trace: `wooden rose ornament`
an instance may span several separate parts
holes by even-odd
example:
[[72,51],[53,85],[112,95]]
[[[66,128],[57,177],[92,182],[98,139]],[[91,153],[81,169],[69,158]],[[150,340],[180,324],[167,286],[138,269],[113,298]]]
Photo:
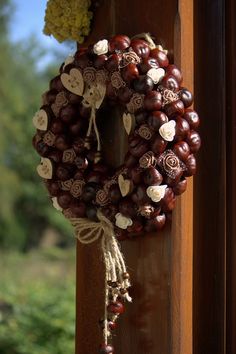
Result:
[[[184,192],[186,188],[186,177],[193,175],[196,171],[195,154],[200,147],[201,141],[198,133],[199,117],[191,107],[193,99],[191,94],[187,89],[182,87],[182,75],[179,69],[169,61],[166,51],[160,46],[156,46],[149,36],[130,39],[124,35],[116,35],[109,40],[102,39],[86,50],[79,50],[61,66],[59,75],[51,80],[49,89],[43,96],[43,104],[33,118],[33,123],[37,130],[33,140],[33,145],[41,157],[41,162],[37,168],[37,172],[44,180],[54,207],[62,212],[75,228],[76,237],[85,244],[100,240],[106,269],[105,308],[101,324],[104,337],[99,353],[115,353],[110,340],[117,318],[124,310],[124,301],[131,301],[128,291],[130,284],[129,276],[118,242],[144,232],[155,231],[163,228],[169,215],[174,208],[176,196]],[[116,169],[112,169],[103,158],[102,141],[96,119],[99,110],[110,104],[119,106],[124,127],[127,134],[128,148],[123,164]]]

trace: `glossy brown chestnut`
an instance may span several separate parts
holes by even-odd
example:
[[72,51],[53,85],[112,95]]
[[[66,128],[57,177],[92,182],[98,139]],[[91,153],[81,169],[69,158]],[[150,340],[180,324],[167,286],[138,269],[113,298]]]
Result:
[[115,218],[115,216],[118,212],[118,207],[116,205],[112,204],[107,207],[102,208],[102,211],[105,216],[105,217],[114,222]]
[[130,168],[134,167],[137,163],[138,161],[136,157],[134,156],[128,151],[125,156],[124,161],[125,166],[129,168]]
[[58,150],[53,150],[48,153],[48,158],[56,163],[57,163],[61,162],[62,158],[62,152]]
[[178,101],[175,101],[165,105],[164,108],[165,112],[169,118],[172,118],[178,115],[182,116],[184,113],[184,105],[182,101],[180,100],[176,100]]
[[122,50],[120,51],[127,49],[130,45],[131,42],[129,37],[125,35],[116,35],[112,37],[109,42],[109,51],[112,52],[116,51],[117,50]]
[[47,104],[51,104],[55,101],[57,93],[58,93],[57,90],[53,89],[48,91],[47,91],[45,95],[46,97],[46,101],[49,103]]
[[160,230],[164,227],[166,221],[166,217],[164,213],[159,215],[158,215],[151,219],[147,220],[145,227],[145,231],[148,232],[152,232]]
[[160,92],[155,91],[151,91],[147,93],[144,99],[144,107],[149,111],[156,111],[161,109],[162,103],[162,97]]
[[129,197],[125,197],[124,199],[123,197],[119,204],[119,210],[124,216],[132,218],[135,217],[136,211],[135,206],[133,202]]
[[133,63],[131,63],[129,64],[121,70],[121,72],[123,79],[127,82],[129,82],[133,80],[139,76],[139,72],[137,66]]
[[50,153],[50,147],[43,142],[43,140],[38,141],[40,142],[35,143],[35,148],[39,155],[45,157]]
[[140,158],[143,154],[149,150],[149,144],[143,139],[137,136],[133,138],[132,142],[130,142],[129,146],[129,150],[132,155],[138,158]]
[[197,129],[200,123],[200,120],[198,115],[197,112],[191,109],[186,109],[184,114],[183,117],[186,121],[187,120],[192,130],[193,129]]
[[180,195],[186,191],[187,185],[187,181],[184,177],[184,179],[180,180],[177,185],[173,187],[173,191],[175,194],[176,195]]
[[75,152],[77,155],[82,153],[82,151],[83,153],[85,149],[84,144],[84,140],[80,138],[78,138],[74,140],[73,144],[73,148]]
[[190,107],[192,105],[193,101],[193,96],[191,92],[185,88],[183,88],[179,91],[178,95],[179,93],[179,98],[181,99],[184,104],[185,108]]
[[81,170],[85,170],[88,166],[88,162],[87,158],[82,156],[78,156],[76,159],[76,162],[75,160],[77,168]]
[[72,195],[69,192],[63,191],[58,195],[57,199],[58,203],[59,204],[61,208],[66,209],[68,208],[73,199]]
[[140,111],[142,112],[137,112],[135,115],[135,119],[137,124],[140,125],[143,123],[145,123],[147,119],[148,113],[145,111]]
[[87,205],[86,212],[86,214],[87,218],[91,220],[92,221],[98,222],[96,221],[98,221],[97,212],[97,208],[95,206],[91,205]]
[[153,81],[149,76],[145,75],[140,75],[139,77],[134,80],[132,84],[135,91],[140,93],[144,93],[144,94],[152,90],[154,85]]
[[79,96],[75,94],[71,93],[70,93],[68,97],[68,101],[72,104],[76,105],[80,104],[82,100],[82,96]]
[[132,92],[127,86],[125,87],[120,88],[117,92],[117,96],[121,102],[127,103],[129,102],[131,98],[133,93]]
[[52,197],[53,195],[53,197],[58,195],[60,192],[61,191],[59,183],[56,181],[47,181],[46,185],[49,192]]
[[120,201],[122,197],[119,187],[116,185],[112,185],[109,190],[109,196],[112,203],[116,204]]
[[155,135],[152,141],[151,145],[151,149],[155,154],[159,154],[163,152],[164,152],[165,149],[167,145],[167,142],[159,135]]
[[63,151],[69,148],[69,143],[68,145],[67,139],[65,135],[59,135],[58,137],[57,135],[55,142],[55,146],[58,150]]
[[89,173],[86,179],[87,182],[101,183],[104,177],[103,176],[100,172],[94,171],[93,171]]
[[111,72],[119,70],[118,69],[120,60],[120,56],[117,54],[113,54],[109,56],[105,63],[105,68],[109,71]]
[[60,119],[66,123],[67,123],[74,119],[78,114],[76,107],[70,104],[68,104],[68,105],[61,109],[60,114]]
[[168,66],[169,65],[169,61],[167,55],[162,51],[157,48],[150,50],[150,56],[156,59],[157,59],[158,63],[159,63],[160,67],[164,68]]
[[97,56],[94,59],[93,63],[95,68],[98,69],[102,69],[105,65],[106,62],[108,58],[105,54]]
[[64,87],[61,81],[60,76],[59,74],[58,76],[57,76],[51,80],[49,86],[51,91],[52,90],[63,91],[64,89]]
[[144,58],[148,58],[150,53],[150,48],[147,42],[141,39],[137,39],[135,38],[131,41],[130,45],[136,54],[140,57]]
[[142,74],[146,74],[148,70],[152,69],[153,68],[158,68],[160,67],[158,62],[157,59],[150,57],[146,58],[144,58],[140,64],[138,66],[139,69]]
[[85,185],[83,189],[82,200],[86,203],[90,202],[94,199],[95,199],[96,194],[97,190],[98,192],[99,186],[97,183],[91,182]]
[[121,302],[117,301],[110,303],[107,308],[108,312],[115,314],[120,314],[124,313],[124,306]]
[[161,201],[161,205],[162,209],[164,212],[168,212],[173,210],[175,206],[175,201],[176,199],[172,188],[166,188],[165,195],[163,199]]
[[129,176],[135,185],[136,184],[140,184],[142,181],[143,175],[143,171],[139,166],[137,167],[137,166],[135,167],[130,170],[129,171]]
[[145,169],[144,173],[143,174],[143,179],[145,184],[149,186],[152,185],[160,185],[162,182],[163,178],[159,171],[154,167],[152,166],[150,167]]
[[66,165],[62,164],[58,165],[58,166],[56,170],[56,174],[57,178],[61,181],[65,181],[69,179],[70,179],[71,175],[70,171]]
[[177,156],[180,160],[185,161],[188,157],[190,153],[190,149],[188,144],[184,141],[181,141],[177,143],[173,146],[173,151]]
[[57,135],[58,134],[62,133],[64,129],[64,125],[63,122],[58,119],[54,119],[56,120],[53,120],[51,124],[50,129],[52,132],[53,133]]
[[86,68],[86,67],[90,66],[90,61],[89,56],[85,53],[82,54],[77,52],[75,55],[75,62],[76,66],[78,66],[82,69]]
[[174,120],[176,121],[176,125],[175,130],[176,130],[175,137],[175,141],[179,141],[185,138],[190,131],[190,127],[187,121],[180,116],[179,116]]
[[133,202],[139,205],[144,205],[142,204],[148,203],[150,202],[150,198],[147,195],[146,191],[147,187],[144,185],[138,185],[134,190],[131,196]]
[[114,354],[114,349],[111,345],[105,344],[104,344],[100,346],[99,354]]
[[195,174],[196,172],[196,160],[193,154],[191,154],[191,156],[190,154],[185,162],[186,168],[186,172],[185,170],[184,175],[188,177],[189,176],[191,176]]
[[77,119],[75,123],[74,123],[69,126],[69,130],[71,134],[76,136],[81,133],[84,127],[85,127],[84,120],[80,119]]
[[165,75],[161,82],[161,86],[163,86],[163,87],[173,91],[176,92],[179,90],[179,84],[177,80],[173,75],[167,75],[169,74]]
[[168,66],[166,70],[168,74],[174,76],[178,83],[179,83],[180,85],[183,80],[183,76],[181,72],[177,67],[176,65],[172,64]]
[[160,111],[154,111],[150,113],[147,120],[148,124],[154,131],[158,132],[161,125],[164,124],[168,122],[168,118],[166,114],[164,112]]
[[74,217],[79,217],[81,218],[86,216],[86,207],[85,203],[76,201],[70,204],[70,209]]
[[132,234],[136,236],[142,232],[143,228],[143,227],[142,223],[138,220],[133,220],[133,224],[132,225],[127,227],[127,229],[128,233]]
[[201,140],[200,136],[196,131],[192,130],[188,133],[186,141],[188,144],[192,153],[196,153],[200,148],[201,144]]

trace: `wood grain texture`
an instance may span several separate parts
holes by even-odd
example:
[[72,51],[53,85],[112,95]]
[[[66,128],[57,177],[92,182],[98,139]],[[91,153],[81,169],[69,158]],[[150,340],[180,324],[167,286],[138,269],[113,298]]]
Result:
[[224,0],[208,1],[200,0],[195,2],[195,59],[195,106],[201,118],[201,124],[200,131],[202,139],[202,147],[198,156],[199,172],[196,177],[194,190],[196,207],[194,211],[194,282],[193,300],[194,310],[193,316],[194,342],[194,354],[225,354],[225,226],[225,197],[226,193],[225,172],[226,157],[225,152],[225,76],[225,35]]
[[[122,243],[122,249],[129,267],[133,286],[131,290],[134,299],[133,304],[127,305],[125,314],[121,316],[118,322],[118,328],[113,339],[117,354],[127,353],[144,354],[192,354],[192,348],[192,280],[191,276],[192,270],[192,184],[190,180],[188,190],[183,197],[178,200],[176,212],[173,216],[172,226],[168,225],[164,231],[154,234],[146,234],[141,237]],[[94,21],[94,28],[87,43],[103,38],[112,33],[124,33],[130,36],[147,31],[156,37],[156,41],[169,49],[171,58],[175,54],[178,64],[182,67],[185,77],[185,83],[191,90],[192,86],[192,25],[192,1],[163,0],[153,1],[130,0],[127,9],[127,1],[123,0],[116,1],[102,0]],[[98,245],[90,245],[88,250],[78,244],[77,253],[77,315],[76,354],[97,354],[100,341],[100,332],[95,320],[101,316],[101,307],[98,302],[102,300],[103,288],[101,259],[99,255]],[[117,108],[115,111],[103,113],[107,120],[102,129],[102,135],[106,160],[115,166],[119,165],[123,161],[127,136],[122,125],[120,112]]]

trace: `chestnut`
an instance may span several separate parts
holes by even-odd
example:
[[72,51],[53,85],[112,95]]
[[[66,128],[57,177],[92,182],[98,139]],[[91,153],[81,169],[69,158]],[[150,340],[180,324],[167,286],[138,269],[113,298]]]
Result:
[[125,156],[124,161],[125,166],[128,168],[134,167],[137,163],[138,162],[136,157],[134,156],[128,151]]
[[189,124],[191,129],[197,129],[200,123],[200,120],[198,115],[197,112],[191,109],[186,109],[183,117]]
[[87,218],[91,220],[92,221],[98,222],[96,221],[98,221],[97,212],[97,208],[95,206],[91,205],[87,205],[86,212],[86,214]]
[[168,118],[166,114],[164,112],[160,111],[154,111],[150,113],[147,120],[148,124],[154,131],[158,132],[161,125],[166,123],[168,122]]
[[158,62],[160,66],[161,67],[163,68],[168,66],[169,65],[169,61],[167,56],[163,51],[158,49],[159,48],[155,48],[150,51],[150,57],[151,57],[155,58]]
[[98,69],[102,69],[105,65],[106,62],[108,58],[105,54],[97,56],[94,58],[94,62],[93,63],[95,68]]
[[65,135],[59,135],[58,137],[57,135],[55,142],[55,146],[58,150],[63,151],[69,148],[69,145],[67,139]]
[[114,350],[113,346],[106,344],[102,344],[104,345],[101,345],[99,350],[99,354],[114,354]]
[[58,134],[62,133],[64,129],[64,125],[63,122],[62,122],[58,119],[54,120],[53,120],[51,124],[50,129],[52,132],[53,133],[57,135]]
[[77,201],[72,201],[72,202],[69,207],[70,207],[70,209],[73,215],[73,217],[77,217],[82,218],[86,216],[86,207],[85,203],[81,202],[79,202],[76,200]]
[[41,140],[36,143],[35,144],[35,148],[39,155],[45,157],[49,154],[50,151],[50,147],[46,144],[42,141],[44,140]]
[[76,156],[75,163],[78,169],[83,170],[85,170],[88,166],[88,162],[87,158],[82,156],[78,156],[77,158]]
[[132,155],[138,158],[140,158],[143,154],[149,150],[149,144],[143,139],[138,136],[133,136],[132,139],[133,140],[129,139],[129,150]]
[[184,113],[184,105],[182,101],[181,100],[177,100],[177,101],[172,102],[165,105],[164,108],[165,112],[169,118],[173,118],[174,116],[178,115],[182,116]]
[[196,172],[196,160],[193,154],[191,154],[191,156],[190,154],[185,162],[186,167],[186,171],[184,173],[185,176],[191,176],[195,174]]
[[89,66],[90,64],[90,59],[88,55],[86,53],[82,53],[82,54],[77,52],[75,55],[75,62],[76,66],[78,66],[82,69],[83,69]]
[[47,102],[47,104],[51,104],[55,102],[56,96],[58,93],[56,89],[51,89],[44,94]]
[[105,67],[108,71],[113,72],[113,71],[117,71],[119,67],[120,58],[118,54],[113,54],[109,56],[105,63]]
[[190,131],[190,127],[187,121],[181,117],[179,116],[174,120],[176,121],[176,125],[175,130],[176,130],[175,137],[175,141],[179,141],[185,138],[189,132]]
[[121,70],[121,73],[123,78],[126,82],[130,82],[131,81],[139,76],[139,72],[136,64],[132,63],[129,63],[128,65]]
[[106,218],[108,218],[108,219],[113,221],[115,220],[115,216],[118,212],[118,207],[116,205],[112,204],[107,207],[102,208],[102,211]]
[[136,214],[136,210],[135,205],[133,202],[129,197],[125,197],[124,199],[123,197],[119,204],[119,210],[123,215],[127,217],[134,218]]
[[158,63],[157,59],[150,57],[146,58],[144,58],[140,64],[138,66],[139,69],[142,74],[146,74],[150,69],[155,68],[156,68],[156,69],[160,67]]
[[109,190],[109,196],[112,203],[116,204],[120,201],[122,197],[119,186],[117,185],[112,185]]
[[49,158],[56,163],[57,163],[61,162],[63,153],[61,151],[57,150],[53,150],[49,152],[48,157]]
[[162,200],[161,201],[161,205],[162,209],[164,212],[168,212],[173,210],[175,206],[175,201],[176,199],[172,188],[166,188],[165,194]]
[[142,181],[143,174],[143,170],[138,166],[137,168],[137,166],[128,171],[129,175],[129,176],[135,185],[136,184],[140,184]]
[[52,197],[57,196],[60,192],[61,191],[60,186],[58,181],[47,181],[46,184],[46,186],[49,192]]
[[55,77],[51,80],[49,85],[50,89],[50,90],[63,91],[65,89],[61,81],[60,76],[61,75],[59,75]]
[[61,164],[57,166],[56,173],[57,178],[61,181],[65,181],[69,179],[70,179],[71,175],[69,168],[65,164]]
[[162,182],[163,178],[161,174],[155,167],[152,166],[144,170],[143,177],[144,183],[149,186],[154,185],[160,185]]
[[91,182],[89,183],[88,183],[84,186],[82,196],[82,200],[86,203],[90,202],[94,199],[95,199],[96,194],[97,190],[98,192],[99,186],[97,183]]
[[133,93],[132,92],[127,86],[120,88],[117,92],[117,96],[121,102],[126,103],[128,103],[129,102],[131,98]]
[[187,182],[186,178],[184,178],[178,182],[178,184],[173,187],[173,191],[175,194],[176,195],[180,195],[186,191],[187,186]]
[[[132,225],[127,227],[127,229],[128,233],[133,234],[135,235],[133,236],[136,236],[142,232],[143,228],[143,227],[142,223],[138,220],[133,220],[133,224]],[[130,238],[130,235],[129,236]]]
[[140,57],[144,58],[148,58],[150,53],[150,48],[148,44],[145,40],[136,38],[135,38],[131,41],[130,45],[135,53]]
[[68,104],[68,105],[62,108],[60,112],[60,119],[66,123],[67,123],[74,119],[78,114],[76,107],[70,104]]
[[144,93],[148,92],[152,90],[154,85],[153,81],[149,76],[145,75],[140,75],[139,77],[134,80],[133,81],[133,86],[134,90],[140,93]]
[[161,109],[162,105],[162,97],[160,92],[155,91],[151,91],[147,93],[144,99],[144,107],[149,111],[156,111]]
[[147,221],[145,227],[145,231],[148,232],[152,232],[161,230],[164,226],[166,222],[166,217],[164,213],[163,213],[156,216],[155,217],[148,220]]
[[191,92],[187,89],[186,88],[182,88],[179,92],[179,97],[184,104],[184,105],[186,108],[192,105],[193,101],[193,96]]
[[151,145],[151,149],[155,154],[159,154],[163,152],[164,152],[165,149],[167,145],[167,141],[166,141],[159,135],[155,135],[155,136],[152,141]]
[[77,136],[83,129],[85,127],[84,120],[78,119],[77,120],[77,121],[69,126],[69,130],[71,134]]
[[146,121],[148,114],[148,113],[144,111],[139,111],[141,112],[137,112],[135,115],[135,120],[138,125],[140,125],[146,122]]
[[69,192],[63,191],[58,195],[57,199],[58,203],[59,204],[61,208],[66,209],[68,208],[73,199],[72,195]]
[[168,74],[167,73],[161,81],[161,86],[163,86],[163,87],[168,89],[169,90],[176,92],[179,90],[179,85],[177,79],[173,76]]
[[191,152],[194,153],[198,151],[201,145],[201,139],[199,135],[196,131],[192,130],[188,133],[186,141],[190,147]]
[[139,205],[140,205],[151,202],[150,201],[150,198],[148,196],[146,192],[147,187],[144,185],[138,185],[134,190],[134,191],[131,196],[133,202],[134,202]]
[[182,80],[183,80],[183,76],[181,72],[177,67],[176,65],[172,64],[170,65],[168,65],[167,69],[166,67],[166,72],[170,75],[171,75],[176,79],[179,84],[181,84]]
[[188,144],[184,141],[181,141],[177,143],[173,146],[173,151],[177,156],[180,160],[185,161],[188,157],[190,153],[190,148]]
[[112,52],[116,51],[116,50],[120,51],[118,50],[122,51],[128,48],[129,47],[131,42],[129,37],[125,35],[116,35],[112,37],[109,42],[109,51]]

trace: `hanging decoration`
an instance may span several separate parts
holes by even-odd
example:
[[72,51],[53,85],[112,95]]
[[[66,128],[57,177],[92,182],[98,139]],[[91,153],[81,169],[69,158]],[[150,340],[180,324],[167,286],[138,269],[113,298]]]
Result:
[[83,43],[85,37],[89,35],[90,29],[90,23],[94,13],[90,10],[91,4],[91,0],[48,0],[45,15],[45,19],[44,34],[48,35],[52,35],[57,41],[62,42],[66,40],[71,40],[76,41],[79,43]]
[[[176,197],[184,192],[187,186],[186,178],[195,174],[196,170],[195,154],[201,146],[200,136],[196,131],[199,125],[199,115],[191,108],[193,97],[189,90],[182,86],[182,75],[179,69],[169,61],[166,50],[155,44],[149,35],[145,34],[141,38],[135,37],[131,40],[126,35],[116,35],[109,40],[103,39],[92,45],[87,49],[80,49],[63,63],[57,76],[51,80],[48,91],[43,94],[43,104],[33,118],[33,123],[37,130],[33,140],[33,144],[42,159],[36,171],[43,178],[54,207],[61,211],[74,227],[76,236],[84,245],[100,239],[105,265],[105,308],[102,323],[104,339],[99,353],[114,353],[110,338],[118,317],[124,310],[124,301],[132,301],[129,295],[130,279],[118,241],[152,231],[158,231],[163,228],[175,206]],[[128,149],[122,165],[114,170],[106,162],[103,156],[102,138],[98,119],[98,114],[117,105],[122,111],[120,118],[123,123],[128,140]],[[107,115],[99,115],[100,124],[106,124]]]

